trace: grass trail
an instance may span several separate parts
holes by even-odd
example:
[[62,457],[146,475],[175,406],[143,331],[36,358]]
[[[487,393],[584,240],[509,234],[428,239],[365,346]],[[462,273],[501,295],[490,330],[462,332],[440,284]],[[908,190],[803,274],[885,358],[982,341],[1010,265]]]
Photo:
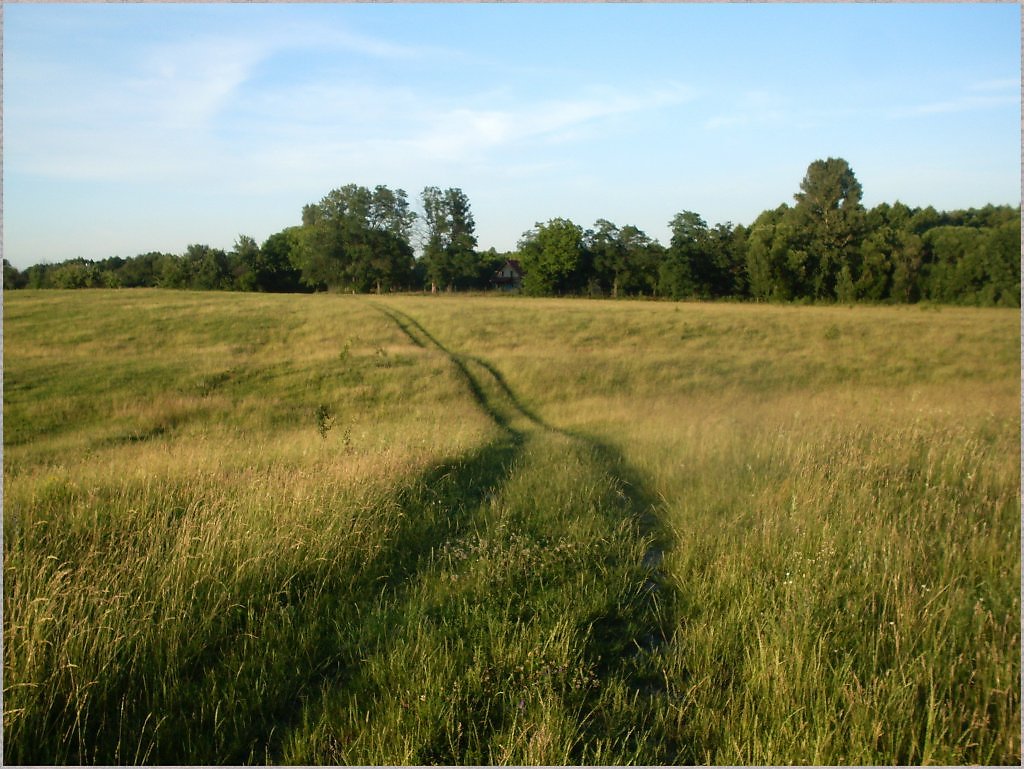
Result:
[[574,763],[651,756],[648,734],[655,719],[652,696],[660,690],[654,644],[664,636],[665,604],[651,551],[651,505],[636,482],[623,477],[628,468],[610,449],[547,425],[524,406],[495,367],[477,356],[462,356],[447,347],[412,316],[385,304],[375,303],[420,348],[437,350],[446,356],[477,404],[505,434],[491,446],[508,445],[517,456],[473,512],[464,536],[449,537],[424,572],[406,583],[401,593],[384,594],[362,625],[368,637],[360,646],[363,656],[360,673],[346,684],[324,688],[322,701],[303,715],[304,726],[285,740],[283,761],[318,763]]

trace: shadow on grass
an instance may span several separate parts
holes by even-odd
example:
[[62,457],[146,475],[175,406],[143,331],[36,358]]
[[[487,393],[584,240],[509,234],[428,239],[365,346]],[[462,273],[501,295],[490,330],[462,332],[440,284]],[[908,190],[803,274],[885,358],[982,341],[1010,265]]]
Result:
[[[390,317],[413,343],[422,348],[432,345],[445,354],[466,381],[479,405],[499,426],[514,433],[503,413],[487,397],[483,386],[466,365],[468,361],[482,368],[492,379],[497,389],[514,410],[530,423],[543,430],[566,437],[589,449],[606,473],[620,482],[623,493],[622,512],[638,521],[641,535],[651,537],[651,544],[643,559],[644,565],[651,573],[647,591],[662,589],[664,583],[659,568],[663,554],[672,544],[671,534],[657,513],[660,504],[656,497],[646,490],[643,478],[626,460],[622,453],[612,445],[582,432],[567,430],[550,424],[523,403],[497,368],[484,359],[474,356],[456,354],[446,347],[414,318],[398,310],[374,303],[379,310]],[[649,637],[646,645],[651,646]]]
[[[616,480],[621,492],[621,505],[607,515],[609,527],[617,526],[624,517],[636,523],[635,535],[649,542],[641,562],[634,565],[639,585],[624,585],[619,601],[592,617],[588,627],[582,628],[588,639],[585,654],[602,676],[614,676],[629,682],[630,687],[646,697],[656,697],[664,693],[664,681],[654,667],[653,656],[671,635],[673,594],[660,568],[664,553],[673,545],[672,535],[658,514],[660,503],[646,488],[644,480],[617,448],[590,435],[553,426],[524,404],[495,366],[479,357],[453,353],[409,314],[375,303],[375,307],[390,317],[413,343],[422,348],[433,347],[445,354],[464,378],[478,403],[500,427],[517,436],[499,407],[488,399],[482,382],[470,371],[467,362],[480,367],[492,381],[497,391],[510,407],[530,424],[544,431],[565,437],[588,450],[605,474]],[[596,736],[600,736],[600,716],[594,719]],[[668,753],[660,758],[671,761]]]
[[431,334],[417,321],[404,313],[374,302],[373,306],[392,320],[413,344],[421,348],[434,347],[445,355],[469,389],[473,398],[478,405],[496,425],[511,435],[521,437],[520,433],[512,428],[506,416],[488,398],[479,380],[470,372],[463,357],[452,352]]
[[[435,466],[399,487],[396,498],[397,526],[382,548],[355,573],[334,573],[326,582],[312,564],[308,573],[291,574],[272,599],[251,602],[248,612],[220,617],[213,635],[169,669],[156,658],[135,660],[136,674],[111,681],[105,693],[94,698],[87,713],[76,712],[73,702],[53,703],[44,718],[52,739],[8,740],[4,749],[5,761],[17,763],[124,763],[127,743],[135,746],[130,752],[150,763],[242,763],[280,759],[285,736],[299,724],[310,704],[321,701],[324,691],[342,689],[387,636],[365,625],[382,622],[375,609],[388,603],[387,615],[400,614],[407,590],[430,564],[432,553],[463,534],[475,511],[503,485],[522,450],[525,436],[511,427],[460,358],[454,355],[415,324],[416,329],[453,362],[477,404],[505,434],[472,453]],[[382,308],[421,347],[425,346],[398,316]],[[223,706],[207,707],[210,691],[222,692]],[[154,729],[153,714],[159,714],[159,727]],[[262,634],[274,638],[261,643]]]
[[[238,764],[281,760],[284,740],[323,699],[323,693],[341,691],[359,679],[359,669],[389,638],[378,626],[389,616],[401,613],[407,592],[430,564],[432,553],[463,534],[475,511],[504,481],[521,451],[522,440],[508,435],[469,454],[434,467],[403,485],[397,494],[397,527],[380,551],[355,574],[336,572],[324,584],[323,574],[291,574],[279,593],[244,613],[223,617],[217,634],[169,672],[156,666],[125,680],[101,702],[92,702],[89,718],[68,729],[71,710],[53,713],[52,735],[67,733],[71,742],[60,746],[46,741],[5,745],[5,760],[20,763],[124,763],[125,743],[146,745],[140,752],[150,764]],[[216,709],[209,707],[211,690],[222,693]],[[160,728],[153,729],[153,714],[160,714]]]
[[[88,719],[54,731],[82,744],[6,745],[4,757],[21,763],[52,763],[57,754],[74,763],[116,763],[124,761],[124,742],[143,745],[147,764],[281,762],[289,736],[319,717],[326,701],[340,702],[366,685],[365,662],[387,652],[393,634],[389,624],[405,615],[415,589],[431,567],[433,554],[466,534],[481,507],[506,484],[528,437],[511,426],[509,415],[518,415],[540,430],[564,436],[585,450],[620,489],[621,503],[604,510],[611,531],[626,518],[636,521],[635,535],[655,540],[642,563],[627,564],[630,578],[614,591],[617,596],[579,628],[585,639],[582,655],[602,677],[623,681],[639,695],[657,695],[657,677],[647,672],[646,656],[665,635],[660,608],[669,598],[660,585],[656,554],[668,544],[658,525],[656,501],[646,492],[642,480],[616,449],[591,437],[554,428],[524,405],[495,366],[478,358],[455,354],[406,314],[376,304],[418,347],[438,349],[449,359],[476,403],[504,433],[497,440],[464,456],[436,466],[400,486],[393,510],[385,511],[395,528],[379,551],[361,564],[357,573],[338,570],[326,579],[311,565],[308,573],[290,574],[281,590],[243,613],[223,617],[214,634],[170,671],[143,662],[89,710]],[[635,712],[611,711],[596,695],[582,735],[584,744],[623,730]],[[498,711],[475,728],[482,744],[493,730],[503,728],[504,717]],[[459,760],[458,747],[437,745],[426,759]],[[651,704],[636,709],[635,717],[646,723]],[[160,714],[159,728],[153,729],[152,714]]]
[[276,736],[268,747],[271,760],[280,761],[285,739],[290,731],[311,715],[307,709],[320,703],[324,692],[335,694],[353,684],[358,685],[361,663],[377,654],[392,636],[381,626],[387,618],[402,615],[409,594],[432,563],[432,556],[446,545],[463,537],[477,509],[499,490],[522,451],[523,440],[514,435],[502,438],[458,459],[434,467],[403,488],[398,497],[402,523],[376,558],[362,572],[337,607],[338,612],[329,618],[330,629],[324,628],[326,638],[347,640],[345,648],[324,648],[319,651],[324,663],[310,669],[299,696],[282,699],[264,720],[263,730],[254,732],[251,747],[259,749],[260,739],[272,731]]

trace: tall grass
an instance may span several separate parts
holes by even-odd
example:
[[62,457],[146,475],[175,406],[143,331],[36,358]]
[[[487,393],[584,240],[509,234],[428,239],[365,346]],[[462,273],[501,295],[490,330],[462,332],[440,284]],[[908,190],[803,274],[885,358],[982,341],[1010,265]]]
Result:
[[1019,311],[811,308],[424,297],[298,297],[99,291],[8,294],[4,307],[4,759],[15,763],[1018,763],[1020,759]]
[[657,650],[668,692],[657,731],[675,761],[702,763],[1016,763],[1020,755],[1020,522],[1019,313],[917,308],[824,308],[552,302],[544,314],[528,313],[515,299],[467,314],[456,305],[420,301],[410,312],[436,317],[431,324],[456,347],[487,357],[545,420],[608,441],[633,462],[673,537],[664,562],[674,614],[672,638]]
[[959,421],[932,413],[904,421],[856,409],[853,393],[804,403],[800,417],[765,408],[731,423],[747,447],[742,453],[718,426],[696,432],[694,444],[663,447],[675,455],[678,471],[657,480],[678,541],[692,544],[672,551],[667,558],[682,609],[667,664],[683,703],[667,731],[695,749],[687,760],[721,763],[1005,763],[1019,753],[1019,446],[1013,432],[987,411],[994,401],[944,403]]
[[[265,758],[268,737],[340,655],[330,629],[351,613],[351,592],[375,595],[377,578],[405,560],[395,541],[433,536],[437,517],[409,519],[399,499],[429,471],[476,446],[493,431],[485,418],[468,409],[458,424],[448,424],[457,386],[442,360],[408,364],[399,332],[377,313],[355,305],[293,304],[274,297],[222,300],[144,292],[127,301],[114,291],[85,301],[71,293],[56,302],[40,296],[5,304],[4,617],[6,759],[17,762],[244,761]],[[322,439],[315,428],[315,408],[329,402],[339,425]],[[66,405],[58,419],[46,411],[52,400]]]

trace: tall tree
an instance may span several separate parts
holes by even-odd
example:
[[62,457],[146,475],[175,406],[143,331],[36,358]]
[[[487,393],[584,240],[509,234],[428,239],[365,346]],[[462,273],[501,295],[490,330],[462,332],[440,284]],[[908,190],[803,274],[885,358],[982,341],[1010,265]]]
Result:
[[595,223],[595,228],[585,232],[586,246],[591,254],[593,276],[602,292],[617,297],[620,286],[620,277],[626,264],[625,250],[620,229],[608,220],[600,219]]
[[979,303],[1010,307],[1019,307],[1021,300],[1020,288],[1021,272],[1020,266],[1021,244],[1020,216],[1018,211],[1016,218],[986,229],[985,239],[981,246],[982,261],[985,278],[985,284],[978,292]]
[[745,244],[738,250],[732,224],[726,223],[710,228],[700,215],[690,210],[675,214],[669,225],[672,233],[669,247],[660,267],[660,288],[663,294],[676,298],[695,296],[703,298],[716,298],[746,294],[746,280],[744,276]]
[[792,213],[801,249],[806,255],[805,271],[809,278],[814,298],[835,299],[837,281],[844,265],[853,278],[858,271],[858,249],[864,232],[865,212],[861,201],[862,189],[847,161],[839,157],[811,162],[800,185],[800,191],[794,195],[796,203]]
[[702,263],[707,260],[709,239],[707,223],[699,214],[691,211],[685,211],[675,215],[669,225],[672,233],[668,249],[659,269],[659,290],[664,295],[676,299],[698,295],[698,273],[702,272]]
[[301,271],[294,265],[292,260],[298,241],[300,227],[289,227],[269,236],[260,247],[260,259],[259,282],[263,290],[271,292],[292,292],[302,290]]
[[261,291],[265,290],[262,284],[261,268],[262,256],[259,246],[251,236],[239,235],[229,256],[235,285],[241,291]]
[[730,222],[718,225],[712,230],[712,235],[718,242],[719,265],[718,274],[720,281],[717,296],[740,298],[750,298],[749,285],[746,269],[746,258],[748,229],[741,225],[733,226]]
[[462,289],[480,287],[485,277],[483,263],[476,251],[475,222],[472,215],[468,198],[460,188],[451,188],[442,191],[439,187],[425,187],[421,195],[426,233],[423,258],[427,276],[434,288]]

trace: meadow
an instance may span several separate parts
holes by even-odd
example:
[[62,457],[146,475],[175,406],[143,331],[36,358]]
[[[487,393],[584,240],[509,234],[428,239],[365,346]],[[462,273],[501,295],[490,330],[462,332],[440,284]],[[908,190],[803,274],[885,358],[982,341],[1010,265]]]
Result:
[[4,295],[3,719],[5,763],[544,764],[1019,764],[1021,759],[1020,658],[1020,311],[927,306],[829,307],[435,296],[262,295],[141,290],[10,292]]

